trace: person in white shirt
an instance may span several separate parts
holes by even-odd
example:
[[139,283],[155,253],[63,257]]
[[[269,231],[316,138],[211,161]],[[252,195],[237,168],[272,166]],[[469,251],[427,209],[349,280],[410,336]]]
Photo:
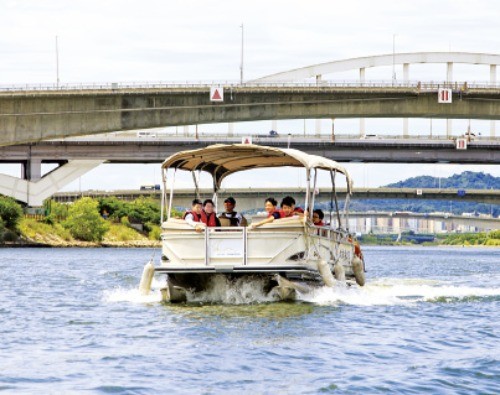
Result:
[[203,230],[203,226],[201,224],[200,226],[201,220],[202,203],[199,199],[195,199],[192,201],[192,205],[191,209],[186,211],[183,218],[186,222],[194,228],[197,232],[201,232]]

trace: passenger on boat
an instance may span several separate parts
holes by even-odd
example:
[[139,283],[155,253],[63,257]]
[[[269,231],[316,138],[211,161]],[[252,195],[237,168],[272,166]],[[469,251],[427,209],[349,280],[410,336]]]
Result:
[[244,217],[239,213],[234,210],[236,203],[235,199],[232,197],[227,197],[224,201],[225,212],[219,215],[219,219],[222,225],[225,226],[224,222],[228,222],[228,226],[246,226],[246,221]]
[[208,227],[219,227],[222,225],[221,224],[214,211],[214,206],[215,208],[214,202],[210,199],[206,199],[203,203],[203,207],[201,211],[201,222],[205,224]]
[[325,226],[325,224],[323,221],[324,217],[324,213],[321,209],[317,209],[313,211],[313,224],[316,226]]
[[256,223],[252,223],[250,226],[251,229],[253,229],[264,224],[273,222],[276,219],[280,219],[281,217],[280,212],[277,208],[277,202],[274,198],[270,197],[266,199],[265,204],[265,210],[268,214],[267,218],[263,220]]
[[281,218],[285,218],[295,216],[303,217],[304,215],[304,210],[299,207],[294,206],[296,203],[294,198],[290,196],[287,196],[282,200],[281,205],[281,211],[280,209]]
[[199,199],[195,199],[192,201],[192,205],[191,209],[186,211],[183,217],[184,220],[190,225],[198,232],[202,232],[203,228],[199,223],[201,222],[202,202]]

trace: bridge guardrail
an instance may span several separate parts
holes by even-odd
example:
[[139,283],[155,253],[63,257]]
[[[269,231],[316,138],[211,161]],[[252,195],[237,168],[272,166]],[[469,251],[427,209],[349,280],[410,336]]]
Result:
[[269,82],[246,82],[242,83],[231,81],[179,82],[140,82],[86,83],[74,83],[56,84],[44,83],[36,84],[0,85],[0,92],[54,91],[74,91],[107,90],[116,91],[130,89],[176,89],[174,88],[208,89],[214,86],[221,86],[229,89],[234,88],[315,88],[321,87],[340,88],[384,88],[388,89],[392,88],[396,89],[401,88],[413,89],[424,92],[435,91],[440,88],[450,88],[456,91],[465,91],[469,89],[500,89],[500,83],[457,81],[452,82],[442,81],[429,81],[425,82],[419,81],[367,81],[363,82],[357,81],[328,81],[323,80],[316,82],[295,82],[291,81]]

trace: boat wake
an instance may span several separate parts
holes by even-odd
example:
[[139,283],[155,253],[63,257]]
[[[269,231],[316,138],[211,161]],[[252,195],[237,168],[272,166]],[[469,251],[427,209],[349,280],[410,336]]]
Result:
[[343,304],[364,306],[379,305],[407,305],[422,302],[438,302],[442,303],[486,298],[491,297],[500,297],[500,288],[486,288],[461,285],[454,285],[444,282],[419,279],[391,279],[387,278],[373,281],[363,287],[339,285],[335,287],[324,287],[318,288],[309,293],[299,295],[300,300],[320,305]]
[[145,295],[141,294],[138,288],[129,289],[123,288],[117,288],[112,290],[108,290],[104,291],[103,296],[103,300],[106,302],[119,302],[142,303],[156,303],[161,302],[162,298],[161,294],[160,289],[166,285],[166,281],[160,281],[153,277],[152,290],[149,294]]
[[[440,281],[417,279],[385,278],[371,281],[365,287],[349,286],[340,283],[333,287],[316,287],[305,293],[297,292],[297,301],[320,305],[350,305],[361,306],[384,305],[409,305],[424,302],[445,303],[476,300],[491,297],[500,298],[500,288],[486,288],[452,284]],[[277,302],[276,295],[264,293],[262,280],[258,278],[230,281],[223,276],[216,276],[208,288],[201,292],[187,292],[187,303],[241,305],[261,303]],[[104,292],[103,298],[106,302],[157,303],[162,301],[161,289],[167,284],[154,278],[151,293],[142,296],[138,288],[131,289],[119,288]]]

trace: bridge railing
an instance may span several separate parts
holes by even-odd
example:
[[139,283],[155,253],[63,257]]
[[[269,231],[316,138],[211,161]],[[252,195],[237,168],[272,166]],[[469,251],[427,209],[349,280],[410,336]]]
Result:
[[[288,141],[289,138],[291,144],[299,142],[320,142],[363,141],[365,140],[385,142],[393,140],[400,141],[413,141],[454,142],[456,138],[467,138],[467,135],[462,131],[458,131],[448,136],[441,134],[426,132],[428,133],[411,133],[404,135],[399,132],[391,133],[385,132],[381,134],[367,132],[369,133],[362,135],[358,132],[346,131],[336,131],[334,135],[326,132],[308,132],[304,134],[300,132],[283,133],[281,132],[275,136],[266,135],[261,133],[255,133],[242,131],[224,132],[226,133],[200,131],[196,132],[191,130],[186,132],[166,132],[162,130],[158,132],[151,132],[146,135],[138,135],[137,131],[119,132],[109,134],[74,137],[70,137],[63,139],[69,141],[118,141],[118,140],[143,142],[150,141],[183,141],[190,140],[201,141],[205,140],[219,142],[223,143],[228,141],[239,142],[244,138],[251,136],[254,143],[267,143]],[[500,136],[480,135],[471,136],[469,144],[475,142],[485,142],[500,141]]]
[[74,83],[52,84],[48,83],[28,84],[0,85],[0,92],[50,91],[70,91],[109,90],[114,91],[132,89],[173,89],[177,88],[190,89],[208,89],[214,86],[221,86],[229,89],[256,88],[319,88],[373,88],[398,89],[403,88],[421,91],[436,91],[440,88],[450,88],[457,91],[471,89],[500,89],[500,83],[485,82],[481,81],[477,82],[459,81],[450,82],[444,81],[380,81],[334,81],[323,80],[315,82],[299,82],[291,81],[269,82],[249,82],[241,83],[232,81],[176,82],[116,82]]

